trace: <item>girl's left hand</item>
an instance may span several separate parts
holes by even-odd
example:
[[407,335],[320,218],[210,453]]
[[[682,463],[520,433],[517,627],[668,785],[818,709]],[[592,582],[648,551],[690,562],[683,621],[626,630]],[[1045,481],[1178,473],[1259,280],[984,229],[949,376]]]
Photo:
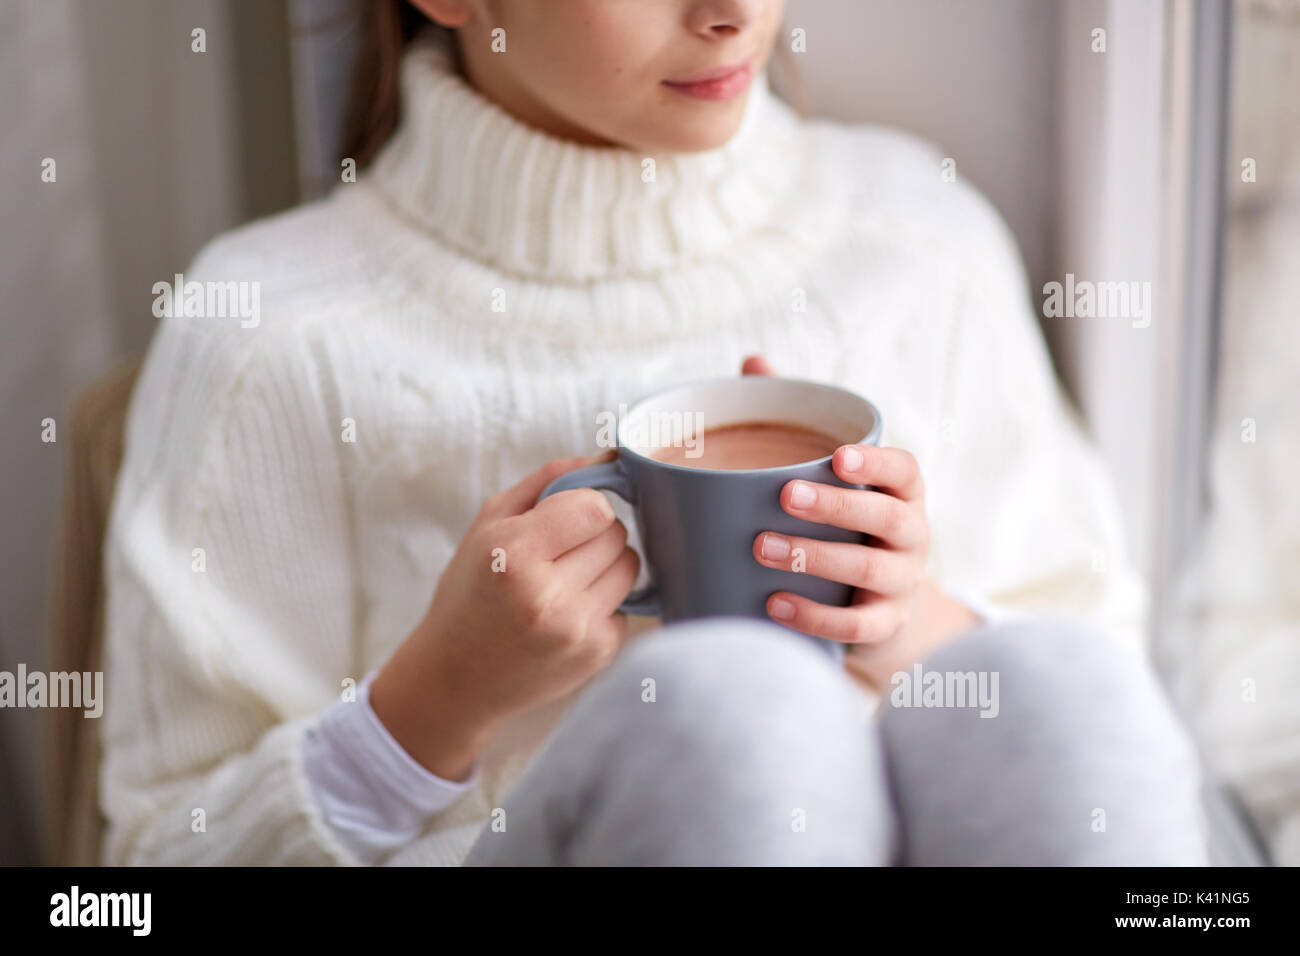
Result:
[[[801,480],[787,482],[780,495],[781,508],[796,518],[869,534],[868,544],[840,543],[760,531],[753,543],[753,555],[763,566],[802,572],[855,587],[849,607],[827,606],[784,590],[770,594],[765,608],[774,620],[807,634],[849,644],[845,667],[856,677],[878,690],[895,670],[909,665],[934,647],[976,623],[975,614],[942,591],[925,573],[930,541],[923,480],[916,459],[906,450],[865,445],[844,445],[836,450],[831,463],[836,476],[847,483],[871,486],[867,489],[846,488]],[[775,374],[763,358],[750,357],[743,365],[742,374]]]
[[846,488],[796,479],[784,485],[779,498],[784,511],[796,518],[871,535],[868,544],[830,542],[763,531],[753,542],[754,557],[765,566],[809,574],[857,588],[850,607],[827,606],[784,590],[768,597],[767,610],[772,619],[810,635],[853,644],[881,644],[891,641],[910,623],[924,578],[930,535],[924,500],[924,485],[914,456],[900,449],[848,444],[836,450],[831,463],[836,476],[846,483],[869,485],[869,489]]

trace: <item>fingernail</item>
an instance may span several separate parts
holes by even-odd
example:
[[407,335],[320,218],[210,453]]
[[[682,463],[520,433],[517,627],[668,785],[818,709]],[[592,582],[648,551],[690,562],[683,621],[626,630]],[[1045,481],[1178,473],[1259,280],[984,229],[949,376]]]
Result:
[[863,465],[863,455],[856,446],[845,446],[842,456],[841,463],[843,468],[850,471],[856,471]]
[[771,533],[765,533],[760,548],[762,557],[768,560],[783,560],[790,552],[790,543],[785,537]]
[[816,502],[817,494],[812,485],[801,481],[794,481],[791,491],[791,505],[796,508],[805,509],[812,507]]
[[793,618],[795,613],[795,607],[793,603],[783,598],[774,598],[770,604],[770,614],[777,619],[786,620]]

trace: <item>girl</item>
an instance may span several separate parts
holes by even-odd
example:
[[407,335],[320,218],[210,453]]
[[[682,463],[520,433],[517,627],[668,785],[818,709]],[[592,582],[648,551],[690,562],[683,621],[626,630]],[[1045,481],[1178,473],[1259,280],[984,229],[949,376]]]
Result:
[[[1125,555],[1113,494],[1058,389],[1026,296],[1024,271],[1006,226],[972,188],[940,179],[940,154],[895,131],[803,121],[771,94],[764,77],[783,17],[780,0],[419,0],[378,6],[364,73],[373,79],[360,178],[321,201],[216,238],[191,264],[186,281],[258,283],[259,321],[167,317],[157,333],[133,402],[109,540],[108,674],[102,785],[106,861],[140,863],[462,863],[477,838],[476,862],[881,862],[1001,858],[989,806],[1041,836],[1013,860],[1199,862],[1193,759],[1141,662],[1142,588]],[[639,573],[624,525],[600,493],[583,489],[536,501],[544,486],[594,453],[597,415],[656,387],[734,371],[751,352],[779,357],[780,372],[856,389],[883,409],[888,448],[841,447],[834,468],[867,492],[792,482],[781,497],[791,514],[872,534],[872,547],[758,536],[753,559],[780,568],[802,546],[809,572],[859,587],[853,607],[835,609],[777,592],[767,610],[784,627],[850,644],[846,676],[774,625],[706,622],[636,639],[557,732],[574,699],[629,639],[619,607]],[[948,726],[949,715],[889,714],[879,735],[861,711],[900,669],[943,656],[954,668],[1005,672],[1001,719]],[[1128,829],[1107,843],[1078,844],[1090,808],[1113,805]],[[1092,626],[973,631],[972,624],[1046,611]],[[818,808],[837,824],[792,845],[789,808]],[[647,668],[666,690],[662,707],[647,709],[639,695]],[[906,791],[901,822],[889,810],[888,787]],[[1015,790],[984,805],[999,780]],[[744,372],[773,372],[752,355]]]

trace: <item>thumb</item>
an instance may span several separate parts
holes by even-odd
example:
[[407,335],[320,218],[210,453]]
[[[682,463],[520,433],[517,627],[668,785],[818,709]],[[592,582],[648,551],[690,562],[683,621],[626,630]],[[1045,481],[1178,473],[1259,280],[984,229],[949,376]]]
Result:
[[578,457],[556,460],[548,463],[513,486],[488,499],[484,504],[483,511],[486,515],[497,517],[517,515],[529,510],[536,504],[538,497],[552,481],[564,474],[579,468],[612,460],[616,453],[615,449],[611,449],[591,458]]

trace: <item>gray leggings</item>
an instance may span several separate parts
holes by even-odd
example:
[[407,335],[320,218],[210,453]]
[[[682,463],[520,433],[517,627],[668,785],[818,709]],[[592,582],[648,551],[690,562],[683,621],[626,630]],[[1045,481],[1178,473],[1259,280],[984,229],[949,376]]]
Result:
[[504,828],[486,828],[471,849],[466,865],[1206,865],[1207,853],[1196,751],[1147,666],[1120,657],[1104,639],[1069,625],[1031,620],[975,629],[935,652],[887,695],[874,718],[861,691],[823,652],[769,623],[715,619],[671,626],[639,638],[587,689],[504,801]]

